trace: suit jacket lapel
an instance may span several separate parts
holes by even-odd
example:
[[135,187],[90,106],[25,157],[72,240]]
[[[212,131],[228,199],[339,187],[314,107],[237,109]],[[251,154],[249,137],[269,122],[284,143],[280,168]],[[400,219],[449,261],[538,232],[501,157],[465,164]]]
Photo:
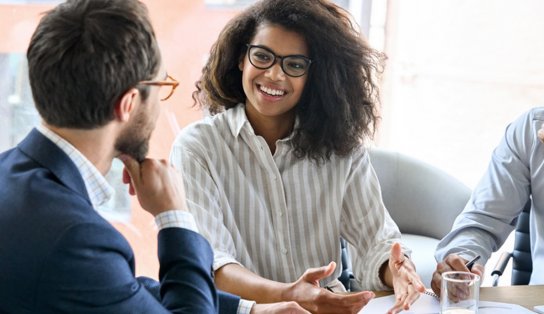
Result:
[[18,144],[18,149],[44,167],[48,169],[66,186],[75,192],[83,196],[91,204],[86,188],[85,184],[78,169],[69,157],[55,144],[34,128],[21,143]]

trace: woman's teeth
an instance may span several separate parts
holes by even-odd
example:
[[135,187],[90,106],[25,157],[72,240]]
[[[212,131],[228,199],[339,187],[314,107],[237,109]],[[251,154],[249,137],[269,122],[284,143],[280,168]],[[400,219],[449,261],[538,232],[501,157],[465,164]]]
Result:
[[270,88],[264,86],[260,86],[260,90],[265,93],[272,96],[282,96],[286,93],[285,92],[284,90],[278,90]]

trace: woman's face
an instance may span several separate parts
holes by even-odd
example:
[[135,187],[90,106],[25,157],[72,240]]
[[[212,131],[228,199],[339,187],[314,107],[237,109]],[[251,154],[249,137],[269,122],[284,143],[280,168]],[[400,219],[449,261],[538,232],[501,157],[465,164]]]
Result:
[[[242,59],[239,66],[242,72],[242,83],[246,97],[246,113],[252,124],[271,119],[288,123],[293,123],[295,113],[293,109],[300,100],[307,78],[307,73],[298,77],[287,76],[282,69],[279,58],[269,69],[259,69],[253,65],[248,58],[248,52]],[[261,46],[279,56],[301,55],[308,57],[308,48],[304,39],[301,35],[274,24],[263,24],[258,27],[255,35],[249,44]]]

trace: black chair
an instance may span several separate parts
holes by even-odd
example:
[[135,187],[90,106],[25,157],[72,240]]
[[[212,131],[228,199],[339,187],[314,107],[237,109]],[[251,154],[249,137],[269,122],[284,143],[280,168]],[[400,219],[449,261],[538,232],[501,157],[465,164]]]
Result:
[[499,278],[503,273],[506,266],[512,257],[513,262],[512,267],[511,285],[525,285],[529,284],[530,279],[532,272],[532,262],[530,240],[530,227],[529,227],[531,204],[531,199],[525,205],[523,210],[517,219],[515,233],[514,248],[512,252],[506,252],[502,253],[492,273],[493,279],[493,286],[497,286]]
[[355,278],[353,273],[350,254],[348,250],[347,241],[341,237],[340,241],[341,245],[342,272],[338,279],[344,286],[347,291],[351,292],[360,291],[361,289]]

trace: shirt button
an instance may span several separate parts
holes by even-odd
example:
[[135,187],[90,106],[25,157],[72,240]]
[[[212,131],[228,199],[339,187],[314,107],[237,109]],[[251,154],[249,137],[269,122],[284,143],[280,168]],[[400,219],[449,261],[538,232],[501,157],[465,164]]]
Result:
[[281,252],[282,254],[287,255],[287,249],[283,248],[282,247]]
[[281,217],[285,216],[284,215],[283,212],[280,212],[279,215]]

